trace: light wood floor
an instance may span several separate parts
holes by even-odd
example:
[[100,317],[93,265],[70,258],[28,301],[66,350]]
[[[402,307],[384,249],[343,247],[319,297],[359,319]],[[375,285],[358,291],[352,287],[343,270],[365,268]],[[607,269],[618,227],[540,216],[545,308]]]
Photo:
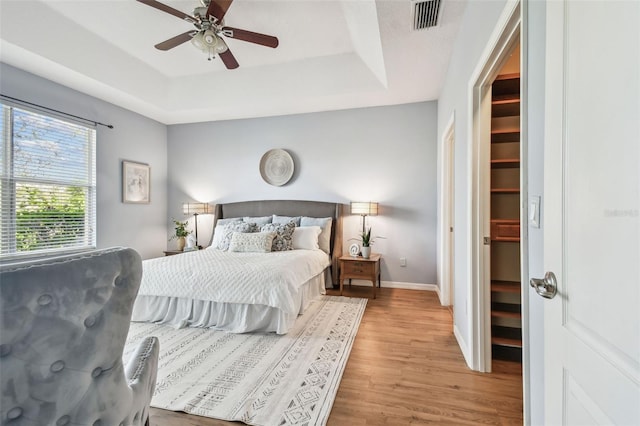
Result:
[[[329,420],[328,425],[399,425],[422,424],[453,425],[522,425],[522,374],[520,364],[503,361],[494,361],[491,374],[476,373],[468,369],[452,332],[451,312],[440,305],[435,292],[383,288],[376,300],[371,299],[371,287],[345,287],[345,295],[365,297],[369,299]],[[151,408],[151,426],[217,426],[238,424]],[[339,294],[333,290],[328,294]]]

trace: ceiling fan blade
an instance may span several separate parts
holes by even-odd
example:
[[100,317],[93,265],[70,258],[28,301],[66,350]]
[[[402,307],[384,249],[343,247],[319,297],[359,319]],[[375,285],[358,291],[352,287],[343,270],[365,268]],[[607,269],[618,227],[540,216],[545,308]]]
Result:
[[198,32],[193,30],[181,34],[162,42],[155,45],[155,48],[165,51],[175,47],[190,40]]
[[276,37],[241,29],[230,27],[222,27],[222,33],[224,36],[240,40],[258,44],[269,47],[275,48],[279,45],[279,41]]
[[211,0],[207,10],[207,17],[213,15],[218,21],[218,22],[222,21],[233,0]]
[[187,21],[191,23],[195,23],[197,22],[196,18],[178,10],[159,2],[155,0],[136,0],[139,2],[155,8],[159,10],[170,14]]
[[225,65],[227,69],[235,69],[239,67],[239,65],[237,61],[234,56],[228,48],[227,49],[227,50],[221,53],[219,53],[219,56],[222,61]]

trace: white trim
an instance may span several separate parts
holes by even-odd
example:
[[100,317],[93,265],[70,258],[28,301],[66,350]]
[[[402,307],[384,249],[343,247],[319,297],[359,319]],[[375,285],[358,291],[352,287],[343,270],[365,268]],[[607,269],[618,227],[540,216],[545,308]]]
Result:
[[489,246],[483,245],[483,237],[489,234],[489,199],[484,195],[489,193],[489,165],[486,157],[488,148],[486,127],[488,123],[478,113],[484,111],[480,104],[490,91],[490,86],[505,58],[505,54],[513,45],[520,30],[520,0],[507,2],[482,55],[469,81],[468,87],[469,99],[468,123],[470,136],[468,162],[468,206],[468,219],[470,234],[468,275],[469,289],[468,299],[469,305],[468,326],[471,331],[470,342],[469,363],[472,369],[484,372],[491,372],[490,313],[490,285],[487,279],[490,265]]
[[438,261],[438,282],[440,286],[439,291],[441,305],[446,306],[453,305],[454,303],[450,296],[451,291],[450,287],[451,277],[454,267],[449,260],[451,248],[450,245],[449,227],[455,224],[450,222],[451,213],[449,207],[451,204],[448,197],[455,197],[455,194],[449,194],[451,168],[455,160],[455,154],[450,152],[449,141],[451,137],[455,138],[455,110],[451,115],[445,127],[441,141],[441,154],[439,159],[440,181],[439,207],[440,225],[438,230],[439,234],[439,251],[440,255]]
[[457,326],[454,323],[453,333],[457,341],[461,351],[466,363],[469,368],[473,369],[472,364],[472,356]]
[[529,3],[525,1],[522,5],[521,17],[520,54],[521,73],[520,100],[521,109],[520,122],[521,131],[520,144],[521,201],[521,239],[520,243],[521,261],[521,316],[522,338],[523,412],[523,425],[531,425],[531,381],[529,340],[530,336],[529,320],[530,316],[528,283],[529,275],[529,229],[528,222],[529,214],[528,191],[529,187],[528,178],[529,167],[528,158],[528,60],[529,41],[528,32],[530,30],[528,22],[529,10]]
[[[425,291],[435,291],[439,296],[440,292],[439,288],[436,284],[418,283],[402,282],[388,281],[381,281],[381,288],[392,288],[405,289]],[[354,279],[352,281],[352,285],[367,287],[372,287],[371,281]],[[345,282],[344,287],[348,286],[349,284]]]

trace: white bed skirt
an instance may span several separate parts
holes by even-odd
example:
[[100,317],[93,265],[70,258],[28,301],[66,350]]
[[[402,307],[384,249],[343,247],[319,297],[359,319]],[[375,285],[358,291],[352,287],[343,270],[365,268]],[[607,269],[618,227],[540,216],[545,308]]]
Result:
[[195,327],[214,328],[235,333],[256,332],[275,332],[279,334],[286,334],[293,325],[298,315],[303,313],[312,301],[320,295],[325,293],[325,274],[321,273],[300,287],[297,303],[299,308],[297,313],[287,313],[277,308],[264,305],[255,305],[207,301],[173,297],[138,295],[134,304],[132,316],[132,322],[150,322],[167,324],[176,328]]

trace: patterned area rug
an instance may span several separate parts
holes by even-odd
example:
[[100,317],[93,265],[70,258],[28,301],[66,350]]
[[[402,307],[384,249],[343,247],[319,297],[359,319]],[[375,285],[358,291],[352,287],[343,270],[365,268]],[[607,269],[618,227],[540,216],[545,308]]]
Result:
[[265,334],[235,334],[201,328],[174,329],[168,326],[132,322],[124,354],[125,361],[139,341],[150,334],[160,339],[159,369],[155,393],[150,405],[154,407],[231,421],[240,421],[252,425],[325,425],[327,420],[366,305],[366,299],[324,296],[311,304],[287,335]]

